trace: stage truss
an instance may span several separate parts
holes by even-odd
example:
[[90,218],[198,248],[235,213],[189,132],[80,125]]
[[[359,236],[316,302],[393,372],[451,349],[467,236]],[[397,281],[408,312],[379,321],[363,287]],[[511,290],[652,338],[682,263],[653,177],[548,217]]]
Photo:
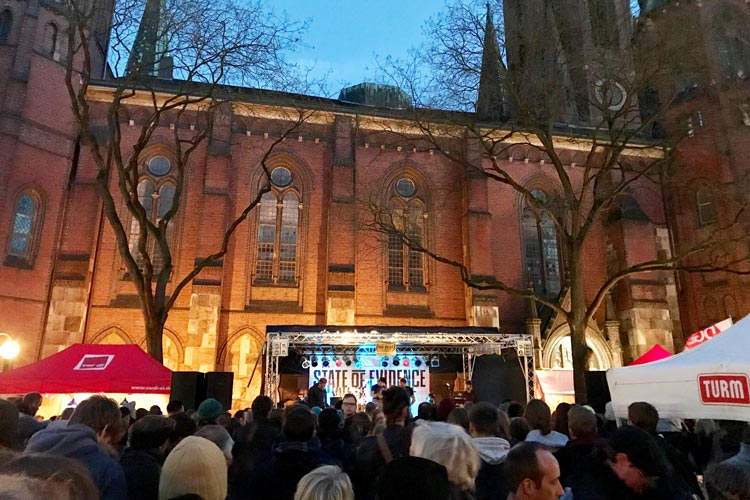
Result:
[[461,355],[464,376],[472,377],[476,356],[501,353],[508,350],[515,350],[525,379],[527,401],[534,397],[534,377],[535,369],[532,336],[523,334],[504,334],[495,329],[471,327],[463,328],[428,328],[362,327],[268,326],[264,348],[265,358],[265,391],[276,403],[279,398],[279,359],[287,356],[290,349],[304,356],[326,355],[341,356],[375,356],[379,344],[396,344],[396,356],[428,356]]

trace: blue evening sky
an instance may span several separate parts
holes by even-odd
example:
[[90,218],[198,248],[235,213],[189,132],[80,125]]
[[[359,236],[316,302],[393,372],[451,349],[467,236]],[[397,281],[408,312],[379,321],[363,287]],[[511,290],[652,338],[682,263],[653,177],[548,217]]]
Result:
[[309,47],[288,55],[289,60],[308,67],[315,65],[310,77],[323,77],[329,70],[328,85],[335,98],[342,87],[373,80],[378,71],[378,61],[389,55],[396,58],[406,57],[408,49],[423,42],[422,27],[427,18],[440,12],[445,4],[443,0],[274,0],[269,3],[277,12],[286,11],[291,19],[309,20],[309,27],[303,39]]

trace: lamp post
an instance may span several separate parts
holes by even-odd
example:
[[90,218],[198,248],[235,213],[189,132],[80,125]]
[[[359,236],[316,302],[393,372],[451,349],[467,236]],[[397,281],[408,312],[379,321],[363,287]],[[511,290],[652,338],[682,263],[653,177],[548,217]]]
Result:
[[19,344],[8,334],[0,331],[0,338],[5,337],[5,341],[0,344],[0,357],[3,361],[2,366],[2,371],[6,371],[12,361],[18,354],[20,350]]

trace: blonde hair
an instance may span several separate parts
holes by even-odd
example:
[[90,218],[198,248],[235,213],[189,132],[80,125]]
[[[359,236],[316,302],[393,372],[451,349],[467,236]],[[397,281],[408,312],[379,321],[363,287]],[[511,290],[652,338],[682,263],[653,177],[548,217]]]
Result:
[[421,421],[413,432],[410,450],[410,455],[431,460],[442,465],[447,469],[449,481],[464,490],[473,490],[480,465],[480,460],[478,452],[470,436],[461,427],[446,423]]
[[354,496],[351,482],[348,476],[339,467],[327,465],[315,469],[300,479],[294,496],[294,500],[354,500]]
[[187,436],[169,454],[164,463],[159,483],[159,500],[166,500],[185,494],[196,494],[207,500],[225,500],[227,493],[227,464],[224,455],[217,445],[203,437],[193,436]]

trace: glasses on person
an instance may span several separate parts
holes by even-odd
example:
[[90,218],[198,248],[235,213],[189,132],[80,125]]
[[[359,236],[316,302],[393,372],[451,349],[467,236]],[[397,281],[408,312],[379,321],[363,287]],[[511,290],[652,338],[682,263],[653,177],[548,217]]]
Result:
[[345,406],[356,406],[356,403],[354,402],[343,402],[342,405]]

